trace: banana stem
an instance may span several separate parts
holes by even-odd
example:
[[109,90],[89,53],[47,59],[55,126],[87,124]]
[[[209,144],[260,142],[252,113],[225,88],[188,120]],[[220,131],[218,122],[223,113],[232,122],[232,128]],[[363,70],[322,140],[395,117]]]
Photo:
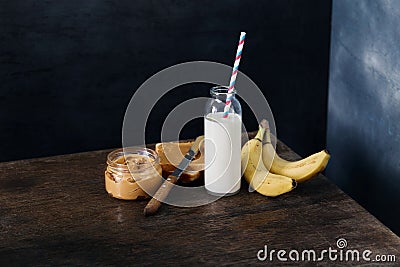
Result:
[[[264,133],[258,138],[262,141],[265,141],[265,143],[271,143],[270,130],[269,126],[269,122],[265,119],[263,119],[260,123],[259,127],[263,129],[264,129]],[[265,137],[264,139],[264,135],[266,135]],[[260,133],[260,130],[259,131]],[[257,136],[256,137],[257,139]]]
[[262,141],[264,137],[265,132],[268,126],[268,122],[265,119],[260,122],[260,123],[258,132],[256,136],[255,135],[255,139],[257,139],[262,142]]
[[265,136],[265,140],[264,138],[265,143],[271,143],[270,129],[268,128],[266,131]]
[[269,128],[269,122],[265,119],[261,121],[260,125],[262,125],[265,129],[265,134],[263,135],[266,135],[265,139],[261,139],[265,142],[263,143],[271,143],[271,132]]
[[260,123],[260,127],[264,128],[265,129],[269,129],[269,122],[265,119],[263,119]]

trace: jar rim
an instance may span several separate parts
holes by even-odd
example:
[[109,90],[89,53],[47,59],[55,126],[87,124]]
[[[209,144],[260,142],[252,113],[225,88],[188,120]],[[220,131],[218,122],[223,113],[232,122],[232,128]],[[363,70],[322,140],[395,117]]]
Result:
[[111,151],[107,156],[107,165],[113,168],[124,169],[128,169],[128,165],[127,164],[119,163],[115,162],[116,159],[122,156],[133,155],[131,154],[138,155],[142,155],[153,158],[155,160],[146,164],[146,167],[142,168],[141,171],[147,169],[156,165],[159,164],[160,159],[157,153],[153,150],[148,148],[140,147],[129,147],[127,148],[121,148]]
[[[212,87],[210,90],[210,94],[213,96],[223,95],[227,95],[228,93],[228,86],[218,85],[219,86]],[[237,94],[236,93],[236,89],[234,88],[231,93],[233,95]]]

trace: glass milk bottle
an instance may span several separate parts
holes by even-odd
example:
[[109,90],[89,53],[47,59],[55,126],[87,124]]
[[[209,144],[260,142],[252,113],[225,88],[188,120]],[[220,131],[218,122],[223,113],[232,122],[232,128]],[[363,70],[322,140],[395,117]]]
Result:
[[209,194],[222,196],[225,195],[233,195],[239,191],[241,183],[241,160],[240,156],[241,150],[241,137],[242,115],[241,105],[235,96],[236,92],[235,89],[232,93],[232,97],[231,104],[227,119],[223,115],[228,93],[228,88],[224,86],[217,86],[210,89],[211,98],[207,103],[204,117],[205,137],[204,145],[205,167],[204,177],[205,179],[205,187]]

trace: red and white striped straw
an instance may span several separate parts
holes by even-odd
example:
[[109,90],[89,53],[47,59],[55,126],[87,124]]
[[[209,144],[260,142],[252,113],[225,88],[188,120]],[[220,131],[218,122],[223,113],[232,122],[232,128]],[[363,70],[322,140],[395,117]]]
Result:
[[226,100],[226,104],[224,108],[224,112],[223,117],[227,119],[228,115],[230,109],[232,97],[232,93],[234,89],[237,75],[240,61],[243,49],[246,34],[245,32],[241,32],[238,46],[237,50],[234,64],[233,68],[229,85],[227,98]]

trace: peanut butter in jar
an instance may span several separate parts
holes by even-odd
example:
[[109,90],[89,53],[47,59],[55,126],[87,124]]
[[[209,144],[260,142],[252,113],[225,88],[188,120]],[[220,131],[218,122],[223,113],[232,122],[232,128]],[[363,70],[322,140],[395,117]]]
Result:
[[132,148],[118,149],[110,152],[107,157],[107,168],[105,172],[105,186],[106,190],[112,197],[120,199],[128,200],[145,199],[149,197],[149,194],[154,194],[161,184],[163,180],[162,176],[162,169],[159,163],[159,158],[156,152],[153,150],[145,148],[140,148],[130,147]]

